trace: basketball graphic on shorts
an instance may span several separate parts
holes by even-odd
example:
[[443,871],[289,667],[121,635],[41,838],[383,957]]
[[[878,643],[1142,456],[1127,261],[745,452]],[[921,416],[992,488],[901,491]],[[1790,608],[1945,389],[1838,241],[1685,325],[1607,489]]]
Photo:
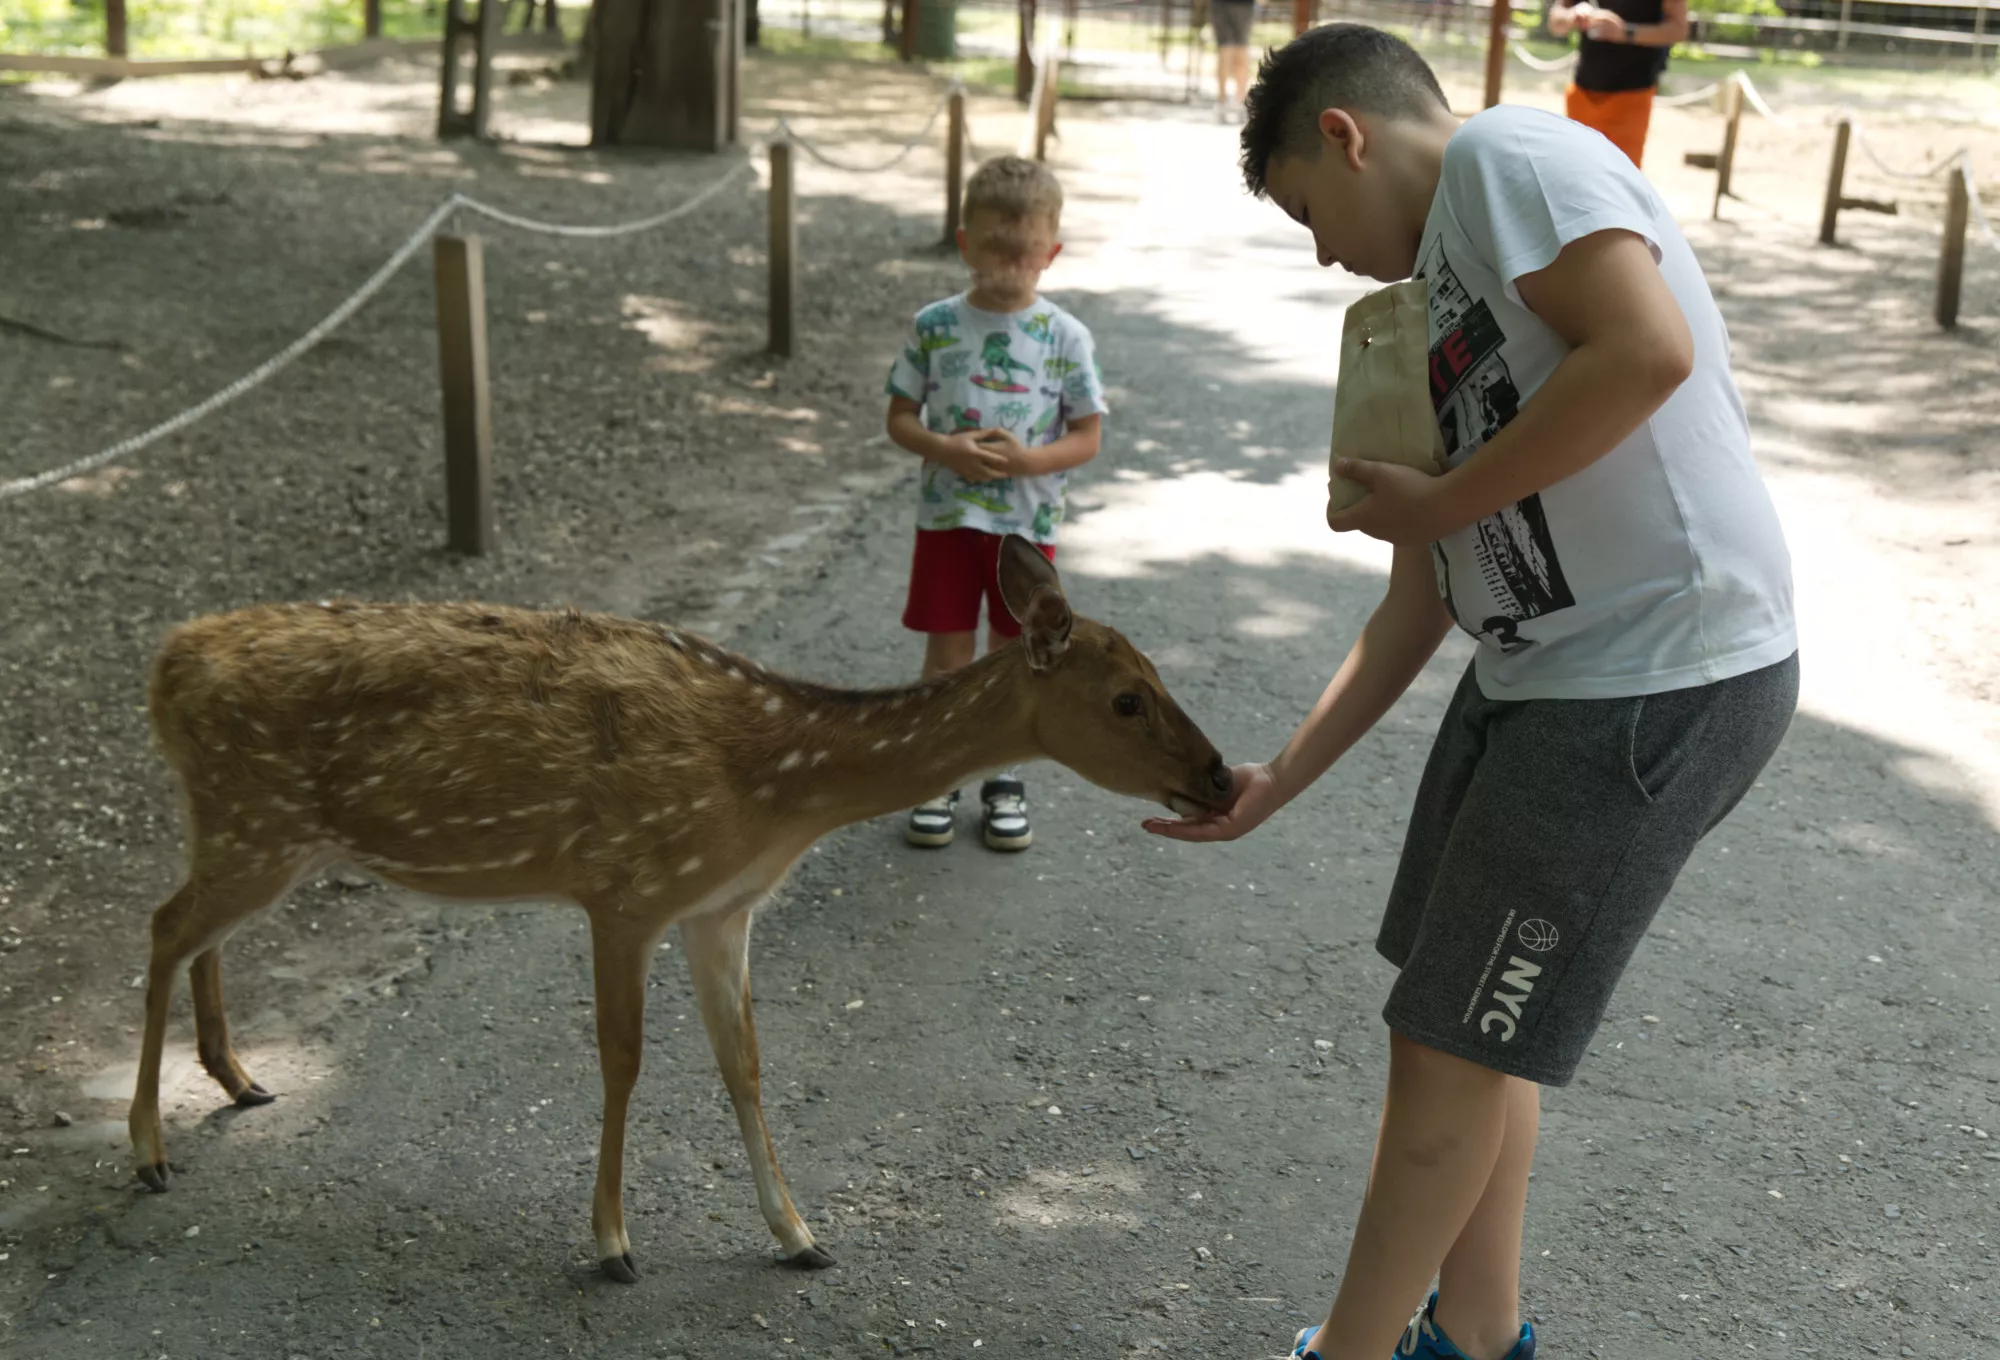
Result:
[[1550,922],[1540,918],[1532,918],[1522,923],[1517,932],[1521,945],[1526,949],[1536,952],[1547,952],[1555,948],[1559,939],[1558,929]]

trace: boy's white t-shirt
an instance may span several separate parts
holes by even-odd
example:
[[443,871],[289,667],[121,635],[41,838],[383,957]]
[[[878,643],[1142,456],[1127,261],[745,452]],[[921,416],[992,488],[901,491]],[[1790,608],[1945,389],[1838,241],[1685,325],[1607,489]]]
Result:
[[1645,238],[1694,336],[1692,375],[1644,425],[1592,466],[1432,545],[1440,589],[1457,623],[1481,643],[1474,663],[1481,691],[1491,699],[1631,697],[1710,683],[1781,661],[1797,649],[1790,560],[1776,512],[1752,458],[1746,413],[1730,373],[1727,331],[1697,261],[1663,201],[1623,153],[1594,131],[1542,111],[1500,105],[1468,120],[1449,140],[1415,271],[1430,282],[1431,388],[1450,468],[1465,461],[1530,399],[1569,350],[1562,338],[1522,304],[1514,281],[1551,264],[1567,243],[1607,229],[1623,229]]
[[[920,311],[887,380],[886,392],[920,403],[926,428],[941,435],[985,428],[1005,428],[1030,448],[1055,442],[1077,420],[1107,411],[1089,329],[1059,306],[1038,295],[1030,307],[1006,315],[975,308],[963,292]],[[973,529],[992,534],[1019,533],[1038,543],[1053,543],[1066,510],[1067,472],[972,483],[940,463],[926,460],[919,477],[918,528],[926,530]]]

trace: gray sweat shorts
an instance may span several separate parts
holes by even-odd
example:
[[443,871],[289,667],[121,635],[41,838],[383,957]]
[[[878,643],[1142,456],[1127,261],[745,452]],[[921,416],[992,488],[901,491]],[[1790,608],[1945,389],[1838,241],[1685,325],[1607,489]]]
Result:
[[1211,0],[1211,24],[1218,47],[1248,47],[1255,17],[1256,7],[1254,0]]
[[1390,1028],[1408,1039],[1513,1076],[1556,1087],[1569,1083],[1601,1022],[1617,981],[1697,842],[1736,806],[1777,749],[1795,710],[1800,672],[1796,655],[1769,667],[1708,685],[1634,698],[1504,701],[1486,699],[1469,667],[1446,713],[1422,779],[1376,947],[1400,971],[1383,1013]]

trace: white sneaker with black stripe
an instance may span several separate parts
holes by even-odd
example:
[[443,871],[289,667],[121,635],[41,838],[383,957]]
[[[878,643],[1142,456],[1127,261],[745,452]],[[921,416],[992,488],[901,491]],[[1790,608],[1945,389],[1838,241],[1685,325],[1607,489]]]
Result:
[[947,795],[927,801],[910,812],[905,829],[905,839],[909,844],[925,847],[943,847],[952,843],[955,833],[955,813],[960,794],[956,789]]
[[984,842],[989,848],[1000,851],[1020,851],[1030,847],[1033,837],[1026,809],[1025,786],[1017,776],[1004,775],[984,781],[980,790],[983,807],[982,828]]

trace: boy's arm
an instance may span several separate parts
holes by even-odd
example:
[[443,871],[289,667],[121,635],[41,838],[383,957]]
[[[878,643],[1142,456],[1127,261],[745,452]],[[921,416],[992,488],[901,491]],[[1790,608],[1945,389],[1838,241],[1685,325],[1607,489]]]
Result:
[[929,430],[921,419],[921,403],[900,395],[891,395],[887,417],[886,431],[891,440],[904,449],[926,459],[940,461],[946,438]]
[[1435,571],[1427,544],[1396,547],[1388,589],[1325,691],[1276,758],[1267,764],[1236,767],[1234,802],[1225,813],[1190,819],[1147,819],[1144,829],[1171,838],[1193,841],[1232,840],[1247,833],[1308,787],[1383,716],[1423,668],[1450,629],[1452,623],[1438,592]]
[[1334,470],[1367,486],[1371,494],[1328,522],[1337,531],[1357,530],[1396,544],[1433,542],[1577,473],[1607,454],[1665,403],[1693,370],[1693,336],[1644,239],[1623,229],[1609,229],[1570,241],[1549,266],[1515,280],[1521,299],[1572,348],[1515,418],[1451,472],[1435,477],[1402,466],[1362,460],[1343,460]]

